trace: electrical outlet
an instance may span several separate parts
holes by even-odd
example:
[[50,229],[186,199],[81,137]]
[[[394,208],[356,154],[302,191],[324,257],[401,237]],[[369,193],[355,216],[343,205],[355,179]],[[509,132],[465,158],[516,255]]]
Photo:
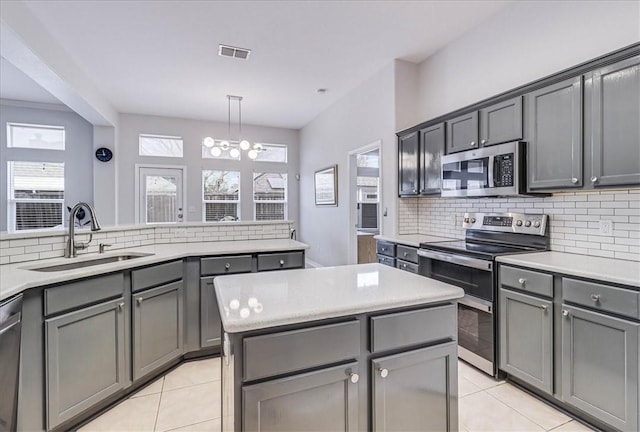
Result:
[[599,221],[599,234],[602,235],[612,235],[613,227],[613,222],[610,220],[604,220],[604,219]]
[[186,237],[187,230],[185,229],[187,228],[177,228],[172,230],[174,234],[174,237]]

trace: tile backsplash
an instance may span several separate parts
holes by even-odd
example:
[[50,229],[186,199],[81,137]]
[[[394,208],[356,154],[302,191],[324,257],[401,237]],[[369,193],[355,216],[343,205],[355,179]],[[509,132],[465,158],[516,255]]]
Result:
[[[257,222],[251,223],[241,222],[218,224],[186,224],[182,226],[156,226],[152,227],[140,226],[107,228],[93,234],[93,240],[87,249],[78,251],[78,255],[97,252],[99,243],[111,245],[106,251],[158,244],[177,243],[272,239],[288,239],[294,222]],[[5,264],[59,257],[63,257],[67,237],[63,232],[39,232],[4,234],[0,235],[0,264]],[[90,237],[87,230],[78,230],[76,234],[77,241],[84,242]]]
[[[398,234],[421,234],[457,238],[464,238],[464,231],[461,227],[461,218],[465,212],[511,212],[548,214],[550,219],[549,233],[551,250],[588,255],[640,261],[640,189],[558,193],[548,197],[478,198],[443,198],[437,197],[407,198],[399,199],[398,210]],[[611,235],[601,235],[600,230],[600,220],[612,221],[613,229]]]

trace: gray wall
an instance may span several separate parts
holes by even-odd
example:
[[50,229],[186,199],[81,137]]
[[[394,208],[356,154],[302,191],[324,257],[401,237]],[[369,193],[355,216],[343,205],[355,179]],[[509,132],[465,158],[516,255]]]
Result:
[[[255,162],[244,156],[241,161],[202,159],[201,144],[203,137],[225,138],[227,134],[227,123],[131,114],[121,114],[119,119],[117,164],[118,204],[118,225],[126,225],[135,223],[135,164],[146,164],[186,166],[187,205],[186,220],[192,222],[202,221],[202,199],[201,170],[206,169],[220,169],[239,170],[241,174],[241,216],[243,220],[253,220],[252,181],[252,171],[277,171],[281,164],[262,162]],[[288,163],[286,168],[288,176],[288,219],[295,221],[299,220],[298,201],[298,182],[295,175],[299,173],[299,134],[297,130],[247,125],[243,125],[243,137],[252,142],[261,142],[288,145]],[[138,156],[138,138],[140,134],[152,134],[184,137],[184,158],[171,158]],[[237,126],[232,124],[232,134]]]
[[[7,165],[9,161],[65,162],[65,205],[70,206],[81,200],[92,204],[94,199],[93,188],[93,126],[81,117],[63,106],[52,106],[14,101],[0,100],[0,231],[7,231],[7,194],[8,190]],[[6,122],[13,122],[65,126],[66,145],[64,151],[7,148]]]

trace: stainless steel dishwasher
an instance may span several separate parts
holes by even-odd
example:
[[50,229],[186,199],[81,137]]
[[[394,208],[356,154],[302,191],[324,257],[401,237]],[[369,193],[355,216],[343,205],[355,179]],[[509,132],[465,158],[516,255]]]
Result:
[[21,325],[22,294],[10,300],[0,303],[0,390],[0,431],[16,431],[16,416],[18,392],[20,353]]

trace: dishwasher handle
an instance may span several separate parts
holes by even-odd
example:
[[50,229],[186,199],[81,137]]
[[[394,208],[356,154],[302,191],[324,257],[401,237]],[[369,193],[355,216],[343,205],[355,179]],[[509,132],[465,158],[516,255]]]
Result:
[[18,312],[13,315],[9,316],[8,319],[4,320],[0,324],[0,336],[14,327],[19,324],[20,324],[21,320],[21,312]]

